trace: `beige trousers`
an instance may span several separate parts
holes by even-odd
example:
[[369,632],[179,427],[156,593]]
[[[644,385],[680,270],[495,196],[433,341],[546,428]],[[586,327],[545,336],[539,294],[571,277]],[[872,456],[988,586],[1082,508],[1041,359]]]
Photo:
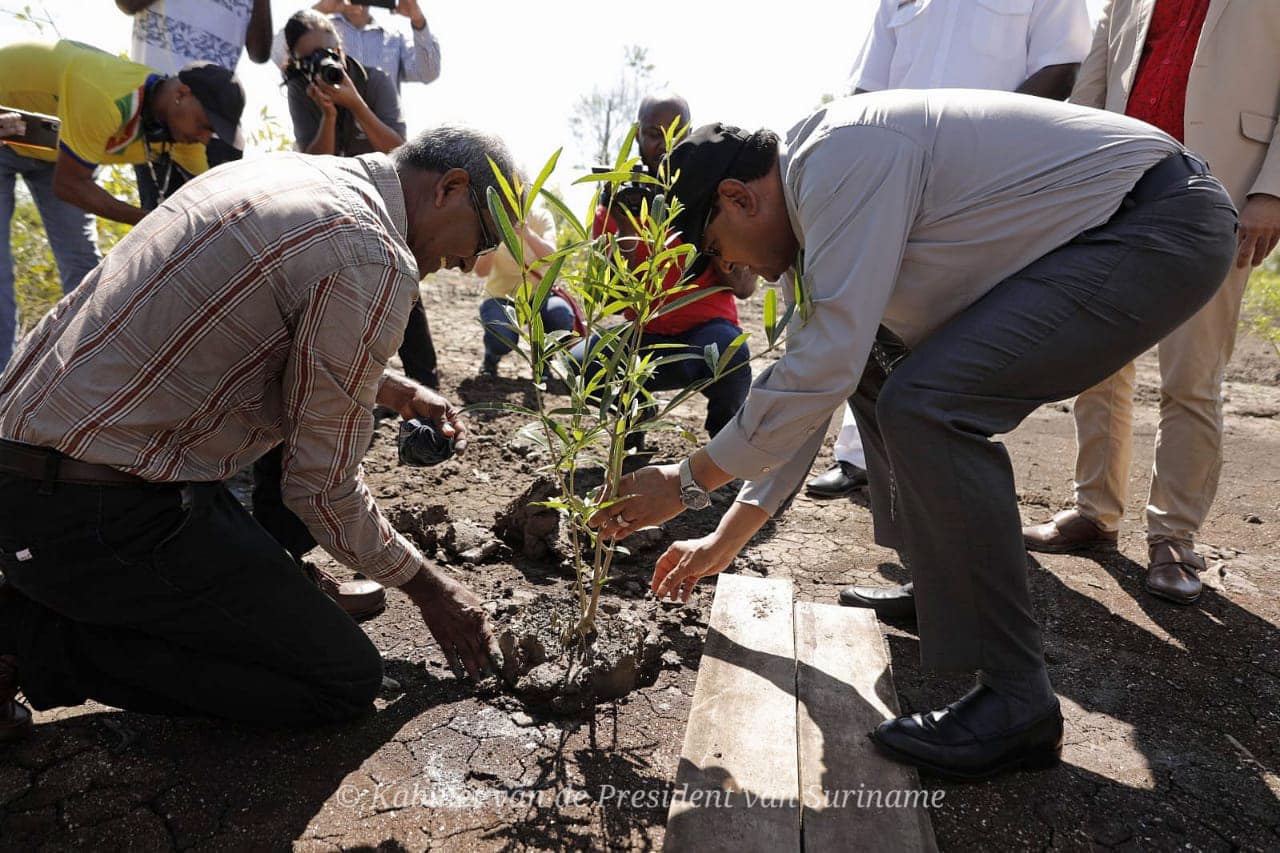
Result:
[[[1150,492],[1146,511],[1148,541],[1193,542],[1215,498],[1221,468],[1223,426],[1221,389],[1225,368],[1233,350],[1244,291],[1251,269],[1232,268],[1219,292],[1200,311],[1157,345],[1161,377],[1160,414]],[[1111,377],[1078,396],[1074,408],[1078,450],[1075,478],[1075,502],[1081,512],[1109,531],[1118,529],[1127,499],[1132,455],[1133,398],[1136,369],[1132,362]]]

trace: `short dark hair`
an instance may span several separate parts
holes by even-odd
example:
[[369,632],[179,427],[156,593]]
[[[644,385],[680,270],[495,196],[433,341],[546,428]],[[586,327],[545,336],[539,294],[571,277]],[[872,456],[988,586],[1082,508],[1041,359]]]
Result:
[[490,158],[507,180],[524,182],[524,178],[515,165],[515,161],[505,143],[496,135],[459,125],[442,125],[421,132],[391,152],[391,157],[399,169],[408,168],[442,174],[450,169],[461,168],[467,172],[472,185],[483,202],[489,187],[494,187],[502,195],[489,162]]
[[307,8],[294,13],[287,21],[284,27],[285,42],[290,55],[292,55],[297,42],[305,33],[318,29],[327,30],[335,35],[341,44],[341,37],[331,19],[311,8]]
[[735,179],[745,183],[762,177],[768,174],[777,158],[780,139],[776,132],[766,129],[760,129],[749,135],[741,147],[724,179]]

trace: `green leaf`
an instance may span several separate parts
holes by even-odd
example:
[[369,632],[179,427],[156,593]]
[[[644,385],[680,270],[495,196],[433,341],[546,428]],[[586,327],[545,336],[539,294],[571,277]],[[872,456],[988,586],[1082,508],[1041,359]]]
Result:
[[727,366],[737,351],[746,343],[750,336],[750,332],[743,332],[734,339],[720,356],[714,368],[714,375],[718,378],[723,375]]
[[636,159],[629,156],[633,146],[638,130],[638,123],[633,123],[629,129],[627,134],[620,146],[618,155],[615,161],[615,170],[621,171],[630,163]]
[[540,192],[546,181],[555,169],[563,149],[559,148],[552,154],[535,180],[529,192],[525,194],[522,211],[522,218],[527,218],[535,198]]
[[716,366],[719,360],[720,352],[718,343],[712,342],[705,345],[703,349],[703,357],[709,369],[714,374],[716,370]]
[[586,174],[573,181],[574,185],[591,183],[610,182],[631,182],[646,183],[658,186],[663,186],[659,180],[645,173],[625,170]]
[[499,199],[497,191],[493,187],[489,187],[487,191],[487,201],[492,218],[498,226],[504,242],[508,250],[519,265],[523,265],[523,241],[519,240],[515,233],[506,208]]
[[554,208],[574,231],[582,242],[591,240],[589,231],[578,218],[558,196],[546,189],[541,189],[540,193],[543,199]]
[[663,304],[662,308],[650,315],[651,320],[661,317],[716,292],[728,290],[728,287],[720,286],[709,288],[700,288],[679,297],[669,302]]
[[506,200],[510,210],[522,210],[520,201],[515,191],[504,174],[500,170],[492,158],[487,158],[491,169]]
[[765,290],[763,310],[763,323],[768,343],[772,347],[777,338],[778,329],[777,322],[777,293],[775,288],[770,287]]

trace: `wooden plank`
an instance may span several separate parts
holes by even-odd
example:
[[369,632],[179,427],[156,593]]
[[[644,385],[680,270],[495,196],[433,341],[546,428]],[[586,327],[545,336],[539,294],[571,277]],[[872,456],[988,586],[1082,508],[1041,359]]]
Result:
[[855,847],[860,851],[935,851],[937,847],[916,770],[879,756],[866,734],[884,719],[899,714],[888,650],[872,610],[801,602],[795,608],[797,671],[797,730],[800,790],[802,797],[802,841],[804,850],[827,851]]
[[698,675],[668,819],[664,848],[669,851],[798,851],[800,839],[799,789],[796,744],[795,653],[791,581],[721,575],[718,579],[708,634]]

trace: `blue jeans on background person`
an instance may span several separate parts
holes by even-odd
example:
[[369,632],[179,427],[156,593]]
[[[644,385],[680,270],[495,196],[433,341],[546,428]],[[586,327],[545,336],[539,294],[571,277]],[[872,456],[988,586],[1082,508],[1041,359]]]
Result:
[[[514,304],[510,299],[491,297],[482,302],[479,309],[480,319],[484,329],[484,368],[495,372],[500,359],[515,348],[518,342],[518,333],[511,321],[506,309]],[[575,319],[573,309],[567,301],[560,296],[550,295],[540,312],[545,331],[573,331]]]
[[14,265],[10,242],[12,222],[16,201],[16,177],[22,176],[38,209],[60,276],[63,294],[70,293],[101,259],[97,242],[96,223],[93,215],[56,197],[53,188],[54,163],[18,155],[6,145],[0,144],[0,220],[3,224],[0,240],[0,372],[12,354],[18,331]]
[[[702,357],[706,344],[715,343],[722,354],[743,331],[740,327],[724,318],[716,318],[701,324],[677,336],[646,333],[641,336],[641,345],[647,347],[659,344],[682,344],[699,357],[669,363],[659,367],[646,387],[649,392],[682,389],[698,381],[709,379],[713,373]],[[734,354],[721,378],[700,391],[708,403],[705,428],[712,437],[733,418],[746,398],[752,379],[750,367],[745,363],[750,359],[749,346],[745,344]],[[572,350],[573,359],[580,365],[589,347],[599,338],[594,337],[589,341],[579,342]],[[679,353],[676,349],[657,350],[659,356]]]

